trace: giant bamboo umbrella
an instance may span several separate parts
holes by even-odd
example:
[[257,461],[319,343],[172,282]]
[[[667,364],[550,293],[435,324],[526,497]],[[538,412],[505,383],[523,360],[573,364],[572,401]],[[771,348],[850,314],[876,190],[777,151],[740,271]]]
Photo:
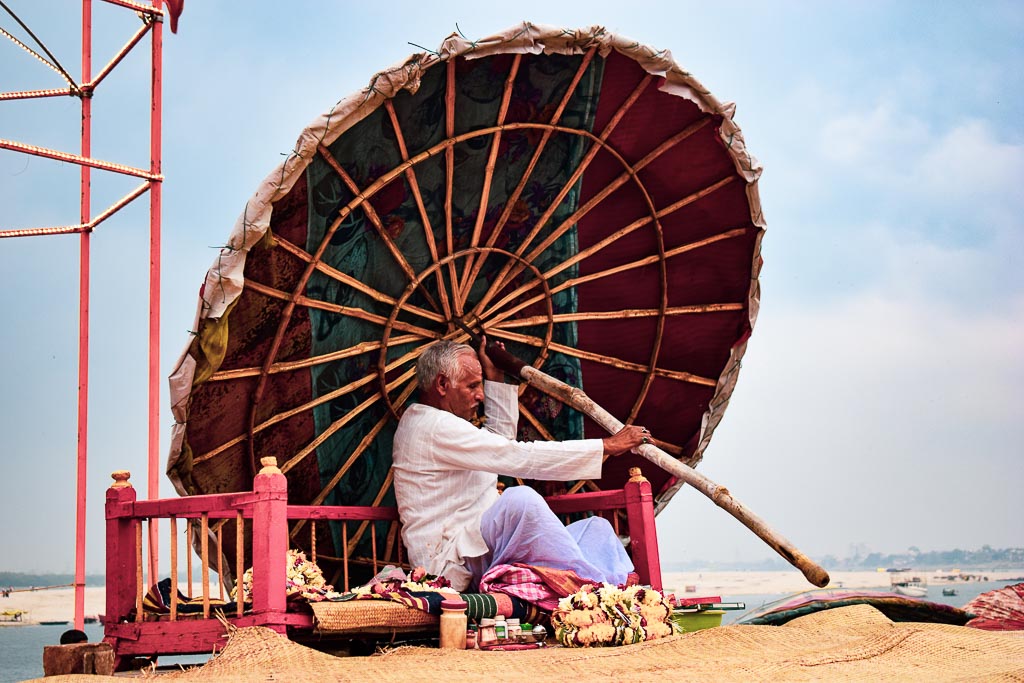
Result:
[[[247,204],[202,287],[195,331],[170,380],[175,424],[167,472],[181,495],[249,490],[260,456],[275,455],[289,480],[289,501],[302,504],[393,505],[390,452],[397,418],[415,396],[414,362],[428,343],[440,338],[466,339],[465,328],[482,329],[524,361],[585,392],[621,421],[649,426],[662,449],[691,467],[699,463],[729,401],[758,307],[762,218],[756,185],[761,167],[747,151],[731,105],[719,102],[668,54],[595,28],[572,31],[525,24],[480,41],[451,35],[436,52],[420,53],[373,77],[366,89],[340,101],[301,133],[294,151],[270,174]],[[582,413],[524,384],[520,390],[521,440],[602,437],[602,430]],[[600,480],[563,482],[556,487],[567,492],[621,487],[636,457],[608,460]],[[318,538],[320,558],[340,557],[357,545],[364,529],[351,528]],[[660,510],[682,485],[676,477],[647,466]],[[307,545],[295,529],[294,545]]]

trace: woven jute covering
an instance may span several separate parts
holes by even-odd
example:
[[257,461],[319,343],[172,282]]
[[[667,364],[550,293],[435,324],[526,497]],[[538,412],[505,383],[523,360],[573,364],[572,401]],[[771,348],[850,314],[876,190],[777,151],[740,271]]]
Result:
[[439,616],[435,615],[394,602],[380,600],[352,600],[345,602],[323,602],[311,604],[314,614],[314,629],[322,635],[375,634],[407,633],[425,631],[437,631],[439,627]]
[[[338,658],[298,645],[267,629],[251,628],[236,631],[223,651],[203,667],[164,676],[160,680],[248,682],[273,680],[436,681],[500,679],[504,681],[628,680],[633,681],[762,681],[838,681],[919,680],[931,682],[972,680],[1001,681],[1024,680],[1024,638],[1009,633],[981,631],[960,626],[890,621],[869,605],[857,605],[803,616],[783,626],[726,626],[623,647],[592,649],[551,649],[516,652],[459,651],[406,647],[375,656]],[[52,677],[48,682],[107,680],[100,677]]]

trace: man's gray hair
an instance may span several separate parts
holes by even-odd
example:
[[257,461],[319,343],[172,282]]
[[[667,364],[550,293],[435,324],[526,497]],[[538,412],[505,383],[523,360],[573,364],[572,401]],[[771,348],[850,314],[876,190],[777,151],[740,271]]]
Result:
[[454,381],[461,378],[462,368],[458,361],[459,357],[464,354],[471,354],[475,357],[477,352],[469,345],[448,340],[440,340],[430,345],[417,360],[416,371],[418,383],[421,389],[428,389],[437,377],[442,374]]

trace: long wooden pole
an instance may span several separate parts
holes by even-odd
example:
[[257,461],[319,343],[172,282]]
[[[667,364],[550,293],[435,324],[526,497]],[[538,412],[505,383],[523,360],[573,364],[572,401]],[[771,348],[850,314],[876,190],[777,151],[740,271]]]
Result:
[[[732,497],[729,491],[673,457],[653,444],[643,444],[636,449],[644,458],[698,490],[756,534],[806,577],[809,582],[816,586],[823,587],[829,583],[830,577],[826,570],[814,562],[785,538],[773,530],[758,516]],[[488,355],[497,366],[512,375],[520,377],[531,385],[587,415],[608,432],[614,434],[623,428],[624,424],[587,396],[582,390],[564,383],[523,362],[500,347],[492,344],[487,348]]]

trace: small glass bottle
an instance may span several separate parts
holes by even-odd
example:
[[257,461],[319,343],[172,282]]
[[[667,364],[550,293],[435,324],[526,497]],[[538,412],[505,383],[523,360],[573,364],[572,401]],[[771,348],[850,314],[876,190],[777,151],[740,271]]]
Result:
[[467,617],[466,613],[467,603],[460,599],[448,599],[441,602],[442,613],[440,619],[440,647],[447,649],[466,649]]
[[477,641],[477,646],[480,648],[495,644],[496,640],[495,625],[495,620],[492,618],[480,618]]
[[506,620],[507,630],[507,636],[509,640],[516,641],[520,640],[521,633],[520,620],[517,618],[511,618],[511,617]]
[[494,629],[495,627],[495,636],[498,641],[502,641],[508,638],[508,634],[507,623],[504,615],[499,613],[495,618]]

